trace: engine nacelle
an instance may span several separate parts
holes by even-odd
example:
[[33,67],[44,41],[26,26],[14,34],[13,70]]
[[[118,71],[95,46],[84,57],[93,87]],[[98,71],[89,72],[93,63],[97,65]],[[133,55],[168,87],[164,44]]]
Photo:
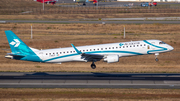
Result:
[[108,63],[120,62],[119,61],[119,56],[117,55],[108,55],[105,59],[104,57],[104,61]]

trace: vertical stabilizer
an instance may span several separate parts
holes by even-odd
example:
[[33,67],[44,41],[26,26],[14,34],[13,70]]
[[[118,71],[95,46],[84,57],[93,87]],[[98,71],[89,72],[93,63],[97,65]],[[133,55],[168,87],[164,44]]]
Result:
[[35,54],[23,41],[10,30],[6,30],[8,31],[5,31],[6,36],[8,40],[8,42],[10,46],[11,50],[13,54],[17,54],[30,55],[30,54],[33,55]]

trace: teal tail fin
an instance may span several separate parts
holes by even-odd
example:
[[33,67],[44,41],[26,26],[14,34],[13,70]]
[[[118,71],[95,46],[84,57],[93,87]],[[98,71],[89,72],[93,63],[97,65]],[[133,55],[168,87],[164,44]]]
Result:
[[8,40],[8,42],[10,46],[12,53],[15,54],[27,55],[31,54],[31,55],[35,54],[23,41],[10,30],[6,30],[5,33]]

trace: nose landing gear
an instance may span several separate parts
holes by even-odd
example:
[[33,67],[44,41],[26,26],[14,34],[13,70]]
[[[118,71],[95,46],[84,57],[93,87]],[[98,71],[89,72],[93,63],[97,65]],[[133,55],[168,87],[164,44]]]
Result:
[[159,53],[155,53],[155,61],[158,62],[160,60],[156,57],[158,57]]
[[154,60],[157,62],[160,60],[157,58]]

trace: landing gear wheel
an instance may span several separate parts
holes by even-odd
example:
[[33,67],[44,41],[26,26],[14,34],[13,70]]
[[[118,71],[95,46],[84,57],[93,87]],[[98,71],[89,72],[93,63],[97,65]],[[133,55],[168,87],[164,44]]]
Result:
[[157,58],[154,60],[157,62],[160,60]]
[[96,65],[95,64],[91,64],[91,68],[94,69],[96,68]]

